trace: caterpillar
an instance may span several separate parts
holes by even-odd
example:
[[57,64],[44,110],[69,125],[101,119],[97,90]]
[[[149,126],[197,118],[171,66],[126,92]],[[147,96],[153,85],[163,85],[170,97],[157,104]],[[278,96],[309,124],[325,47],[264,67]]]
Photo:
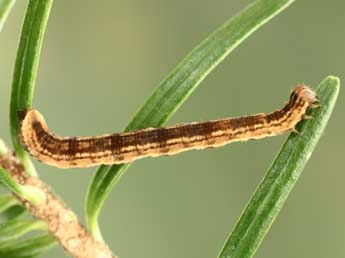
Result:
[[92,137],[61,137],[50,132],[43,116],[35,109],[23,110],[18,112],[20,127],[20,138],[21,142],[34,158],[44,163],[61,168],[77,168],[88,167],[103,164],[116,164],[127,163],[145,157],[155,157],[163,155],[172,155],[192,149],[201,149],[220,146],[237,141],[244,141],[278,135],[294,129],[297,123],[306,117],[307,109],[316,107],[317,98],[315,92],[303,84],[297,84],[291,94],[289,100],[282,109],[267,114],[261,113],[255,115],[202,122],[197,122],[186,124],[182,124],[160,128],[150,128],[121,133],[109,134]]

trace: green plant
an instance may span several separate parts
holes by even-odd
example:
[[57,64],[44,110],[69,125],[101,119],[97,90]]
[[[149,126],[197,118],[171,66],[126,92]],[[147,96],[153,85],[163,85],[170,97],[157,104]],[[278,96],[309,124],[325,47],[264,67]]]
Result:
[[[314,119],[300,123],[298,129],[302,135],[291,134],[282,148],[234,229],[219,255],[221,257],[252,257],[278,213],[311,154],[326,125],[334,106],[339,88],[339,80],[335,77],[329,76],[320,83],[317,89],[320,104],[320,108],[310,112]],[[135,129],[163,125],[175,112],[208,74],[234,49],[247,37],[258,28],[294,1],[291,0],[258,0],[228,21],[213,33],[195,49],[169,74],[134,117],[125,130],[129,131]],[[13,78],[10,113],[11,133],[14,150],[23,165],[28,177],[37,178],[37,173],[28,156],[18,140],[18,129],[17,110],[31,108],[38,63],[45,29],[53,0],[30,0],[28,6],[21,35]],[[23,200],[5,194],[0,200],[0,212],[5,218],[0,231],[0,257],[34,257],[52,246],[56,243],[48,232],[48,228],[45,223],[39,220],[33,220],[21,217],[27,213],[22,206]],[[89,229],[93,237],[99,241],[103,241],[98,224],[99,213],[108,194],[128,168],[129,164],[124,165],[102,166],[98,169],[92,181],[87,195],[86,214]],[[20,183],[16,179],[12,171],[1,162],[0,173],[2,182],[13,192],[18,196],[28,201],[33,209],[44,202],[46,193],[44,189]],[[0,6],[0,25],[3,24],[8,12],[15,1],[1,1]],[[27,239],[22,239],[23,235],[34,230],[43,231],[40,235]],[[4,144],[0,142],[0,149],[2,157],[6,157],[7,151]]]

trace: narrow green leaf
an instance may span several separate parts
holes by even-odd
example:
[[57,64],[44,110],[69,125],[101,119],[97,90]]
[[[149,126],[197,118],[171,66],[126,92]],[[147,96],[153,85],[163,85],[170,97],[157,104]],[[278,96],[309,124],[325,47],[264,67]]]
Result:
[[8,16],[11,10],[15,3],[15,0],[0,0],[0,31],[1,31]]
[[21,185],[16,182],[9,174],[9,173],[2,168],[0,164],[0,180],[13,192],[19,194],[21,193]]
[[[45,199],[45,195],[43,191],[37,188],[32,186],[22,185],[16,182],[8,172],[4,170],[2,166],[0,164],[0,182],[1,184],[5,184],[12,192],[14,192],[22,197],[27,200],[36,205],[42,203]],[[8,151],[5,145],[1,139],[0,140],[0,155],[4,155]]]
[[[0,139],[0,155],[3,155],[7,153],[8,151],[7,147],[3,141],[4,140]],[[0,186],[3,186],[4,182],[3,184],[2,180],[0,176]]]
[[22,185],[16,182],[10,175],[7,171],[5,171],[0,165],[0,179],[11,191],[15,193],[34,204],[37,205],[45,201],[45,194],[40,189],[30,186]]
[[11,96],[10,109],[10,128],[12,141],[17,155],[22,162],[27,172],[34,176],[37,174],[28,154],[23,148],[20,143],[18,137],[20,130],[17,117],[17,113],[19,110],[31,108],[34,89],[36,78],[39,59],[45,30],[52,3],[52,0],[30,0],[26,12],[21,34],[14,71]]
[[0,224],[0,242],[17,239],[22,236],[28,233],[28,232],[40,230],[41,231],[47,231],[47,225],[44,221],[38,220],[10,220],[12,221],[5,222]]
[[16,240],[7,241],[7,244],[0,244],[0,257],[15,258],[34,257],[50,249],[55,246],[57,242],[54,237],[48,234],[41,234],[43,235],[33,237],[29,239],[23,240],[19,242]]
[[27,211],[23,206],[19,205],[15,205],[10,207],[9,208],[0,214],[0,220],[7,221],[18,219],[25,215]]
[[18,204],[19,203],[17,199],[16,199],[11,195],[4,195],[0,196],[0,213],[1,213],[14,206]]
[[[176,111],[201,82],[223,59],[245,39],[257,29],[293,2],[293,0],[257,0],[240,13],[228,21],[213,33],[190,53],[163,81],[140,110],[136,114],[125,130],[128,131],[141,128],[162,126]],[[108,194],[124,173],[129,166],[129,163],[124,165],[106,166],[100,166],[95,175],[89,188],[86,205],[86,215],[89,229],[96,238],[102,240],[97,220],[102,206]]]
[[8,150],[5,144],[1,138],[0,141],[0,155],[2,155],[8,152]]
[[260,184],[254,194],[241,216],[219,255],[220,258],[245,258],[252,257],[274,221],[293,187],[298,179],[324,131],[333,109],[338,95],[340,82],[337,77],[329,76],[320,83],[317,89],[317,95],[320,103],[320,107],[311,111],[310,114],[313,118],[299,123],[297,129],[301,134],[291,133]]

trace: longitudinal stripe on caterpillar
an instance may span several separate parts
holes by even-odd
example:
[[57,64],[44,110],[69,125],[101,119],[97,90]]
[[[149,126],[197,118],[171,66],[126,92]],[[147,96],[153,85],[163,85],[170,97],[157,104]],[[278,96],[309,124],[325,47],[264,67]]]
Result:
[[162,155],[171,155],[192,149],[202,149],[212,147],[218,147],[236,141],[245,141],[251,139],[258,139],[281,134],[294,128],[297,123],[303,119],[308,108],[314,107],[317,100],[315,92],[305,85],[299,84],[293,90],[288,101],[282,109],[266,114],[259,114],[250,116],[224,119],[205,122],[176,125],[162,128],[150,128],[124,133],[119,133],[90,137],[61,137],[50,132],[42,115],[34,109],[19,112],[20,127],[21,131],[20,137],[23,144],[34,157],[42,162],[62,168],[79,167],[88,167],[103,164],[114,164],[127,163],[143,157],[156,157]]

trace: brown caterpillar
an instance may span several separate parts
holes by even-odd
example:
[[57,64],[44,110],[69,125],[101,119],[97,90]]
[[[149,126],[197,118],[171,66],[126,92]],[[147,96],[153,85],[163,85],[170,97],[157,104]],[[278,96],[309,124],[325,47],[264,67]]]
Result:
[[22,143],[35,158],[45,163],[62,168],[81,167],[88,167],[103,164],[114,164],[127,163],[140,158],[176,154],[188,150],[222,146],[231,142],[255,139],[278,135],[293,129],[300,120],[307,117],[305,114],[308,108],[316,107],[316,93],[304,85],[298,84],[292,92],[289,100],[282,109],[266,114],[261,113],[256,115],[203,122],[197,123],[183,124],[161,128],[150,128],[123,133],[110,134],[93,137],[61,137],[50,132],[42,115],[35,109],[19,112],[20,132],[20,138]]

